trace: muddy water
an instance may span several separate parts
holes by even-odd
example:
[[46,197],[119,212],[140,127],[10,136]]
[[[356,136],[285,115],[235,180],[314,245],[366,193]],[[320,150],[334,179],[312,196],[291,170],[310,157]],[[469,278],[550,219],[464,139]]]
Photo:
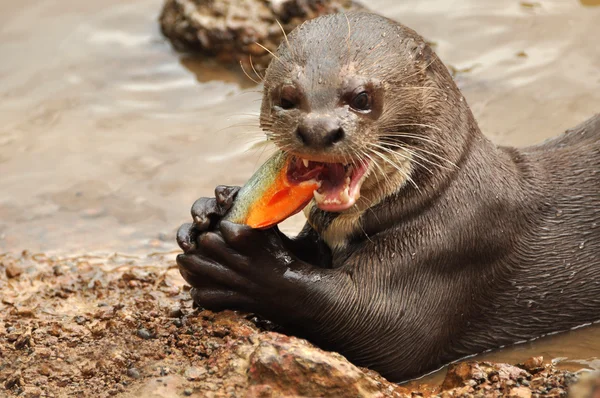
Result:
[[[209,194],[218,183],[242,184],[266,155],[251,144],[261,139],[256,119],[261,96],[243,75],[173,52],[158,32],[156,20],[161,0],[108,0],[100,2],[23,0],[0,3],[0,246],[0,253],[26,250],[63,254],[80,253],[97,254],[118,252],[133,255],[174,250],[173,236],[176,226],[188,219],[188,209],[195,198]],[[417,1],[372,0],[369,7],[407,24],[434,42],[439,56],[457,71],[457,79],[485,133],[499,144],[528,145],[550,137],[600,111],[600,53],[596,38],[600,36],[600,4],[597,0],[524,2],[487,0],[451,1],[443,0]],[[573,368],[600,368],[600,327],[594,326],[487,354],[486,358],[516,362],[540,353]],[[296,218],[286,223],[285,230],[295,231],[303,220]]]

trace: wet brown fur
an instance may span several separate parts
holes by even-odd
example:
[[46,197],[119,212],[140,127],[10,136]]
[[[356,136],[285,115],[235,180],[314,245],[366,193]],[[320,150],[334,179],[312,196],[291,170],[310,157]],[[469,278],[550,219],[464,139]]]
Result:
[[[325,234],[347,235],[352,243],[335,252],[331,266],[344,268],[353,283],[357,303],[334,328],[321,333],[334,341],[327,342],[361,364],[374,366],[385,374],[413,375],[451,359],[600,319],[600,120],[599,116],[558,138],[538,146],[521,149],[496,147],[482,135],[465,100],[445,67],[419,35],[402,25],[371,14],[350,15],[349,50],[338,56],[337,43],[347,32],[344,16],[336,15],[306,24],[289,37],[294,51],[279,50],[280,60],[312,69],[322,59],[339,64],[337,73],[356,59],[355,73],[376,77],[385,85],[386,107],[380,119],[372,123],[373,129],[388,130],[394,126],[413,125],[400,128],[412,135],[422,135],[444,146],[411,139],[409,144],[439,155],[424,163],[434,174],[415,164],[412,175],[419,188],[404,183],[396,192],[356,218],[352,225],[331,225],[339,215],[325,214],[312,206],[311,225]],[[265,92],[283,77],[269,69]],[[356,140],[375,140],[381,134],[356,132]],[[265,100],[262,115],[271,113]],[[326,82],[326,89],[335,90],[335,85]],[[432,125],[438,130],[417,125]]]
[[[383,106],[377,118],[360,118],[342,113],[350,132],[346,142],[330,154],[341,159],[351,151],[359,155],[369,142],[397,143],[413,149],[421,158],[413,157],[407,169],[416,186],[406,178],[385,179],[373,168],[364,189],[366,197],[383,183],[389,187],[370,196],[370,203],[349,216],[323,212],[313,206],[309,214],[309,223],[297,239],[282,244],[300,259],[284,266],[266,259],[258,247],[248,258],[260,258],[266,269],[291,269],[296,273],[294,279],[260,268],[261,280],[272,279],[287,286],[277,301],[261,305],[262,295],[250,306],[232,303],[232,307],[257,311],[364,366],[371,367],[394,381],[416,376],[462,356],[564,330],[600,319],[600,115],[541,145],[519,149],[495,146],[482,135],[470,110],[443,63],[414,31],[382,17],[364,13],[321,17],[301,26],[289,36],[289,42],[281,46],[266,75],[261,124],[279,146],[291,152],[318,157],[324,154],[304,152],[291,138],[298,115],[274,115],[273,98],[280,85],[299,76],[307,97],[306,113],[316,109],[340,113],[329,104],[343,78],[356,76],[375,80],[382,86]],[[182,260],[180,264],[191,284],[197,281],[189,271],[200,272]],[[327,239],[332,250],[330,258],[322,255]],[[210,306],[210,298],[199,295],[197,301]],[[405,138],[392,133],[404,132]],[[344,216],[347,222],[335,221]]]

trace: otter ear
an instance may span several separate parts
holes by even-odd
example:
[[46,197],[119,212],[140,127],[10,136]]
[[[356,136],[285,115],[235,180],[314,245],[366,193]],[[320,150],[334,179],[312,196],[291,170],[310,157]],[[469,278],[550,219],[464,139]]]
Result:
[[427,42],[423,42],[421,43],[415,43],[413,51],[414,59],[428,68],[433,62],[435,56],[433,50]]

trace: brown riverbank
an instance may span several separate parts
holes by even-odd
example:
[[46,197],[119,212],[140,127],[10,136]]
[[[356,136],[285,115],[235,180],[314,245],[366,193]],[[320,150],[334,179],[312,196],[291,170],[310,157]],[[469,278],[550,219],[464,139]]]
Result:
[[556,369],[533,358],[520,367],[482,362],[467,362],[452,366],[442,385],[421,385],[417,381],[403,387],[390,383],[374,372],[355,367],[338,354],[320,350],[306,341],[272,331],[272,326],[250,315],[227,311],[219,314],[193,309],[187,290],[172,263],[172,254],[157,254],[141,259],[114,256],[105,258],[91,257],[57,258],[26,253],[19,256],[0,256],[0,288],[3,294],[0,306],[0,395],[34,397],[92,396],[97,397],[121,396],[165,397],[200,396],[204,397],[275,396],[379,396],[383,397],[440,396],[444,397],[477,395],[486,396],[565,396],[568,388],[578,377],[573,373]]

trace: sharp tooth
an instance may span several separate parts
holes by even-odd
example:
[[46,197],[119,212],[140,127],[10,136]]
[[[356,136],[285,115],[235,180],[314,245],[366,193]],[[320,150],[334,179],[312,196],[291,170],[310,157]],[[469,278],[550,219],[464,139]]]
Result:
[[347,189],[348,188],[350,184],[351,180],[350,177],[346,177],[345,181],[345,185]]
[[317,203],[323,203],[325,200],[326,196],[321,194],[316,190],[313,192],[314,196],[314,197]]
[[309,166],[309,160],[305,159],[302,159],[302,160],[304,167],[308,168]]
[[344,190],[340,195],[340,197],[343,203],[347,203],[350,202],[349,189],[349,187],[346,187]]

